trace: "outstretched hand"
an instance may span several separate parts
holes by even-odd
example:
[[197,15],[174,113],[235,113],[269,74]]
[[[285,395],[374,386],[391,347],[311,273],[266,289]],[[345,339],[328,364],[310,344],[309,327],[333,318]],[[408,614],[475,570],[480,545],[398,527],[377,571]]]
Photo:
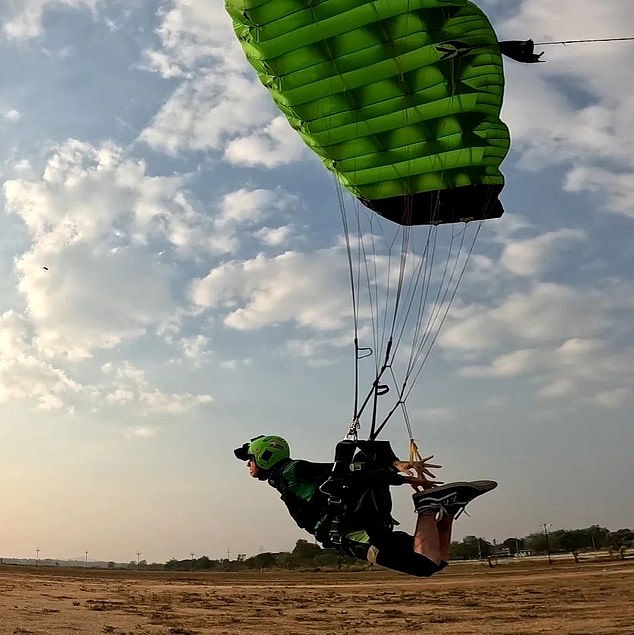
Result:
[[436,475],[429,470],[442,468],[442,465],[429,463],[433,456],[431,455],[423,458],[421,461],[396,461],[392,464],[401,474],[405,482],[409,484],[416,489],[422,488],[429,489],[441,484],[443,482],[436,480]]

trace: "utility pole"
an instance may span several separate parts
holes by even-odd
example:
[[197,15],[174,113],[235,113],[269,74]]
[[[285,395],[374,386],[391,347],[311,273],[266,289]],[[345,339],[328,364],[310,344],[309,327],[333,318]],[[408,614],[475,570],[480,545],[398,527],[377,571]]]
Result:
[[191,568],[192,572],[194,568],[194,558],[196,554],[192,552],[190,552],[191,562]]
[[36,559],[35,566],[37,567],[39,564],[39,554],[41,550],[40,548],[36,548],[35,550],[36,554]]
[[140,565],[140,556],[142,552],[138,551],[136,552],[137,558],[137,570],[139,569]]
[[88,551],[86,548],[85,553],[85,568],[88,568]]
[[548,558],[549,565],[552,565],[552,560],[550,548],[549,536],[548,527],[553,525],[550,524],[552,523],[546,523],[546,522],[542,524],[546,541],[546,547]]

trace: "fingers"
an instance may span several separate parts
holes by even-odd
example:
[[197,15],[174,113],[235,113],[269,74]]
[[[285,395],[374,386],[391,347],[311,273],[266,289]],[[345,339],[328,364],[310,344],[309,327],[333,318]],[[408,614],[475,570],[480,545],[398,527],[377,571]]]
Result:
[[414,466],[414,469],[420,473],[424,473],[431,474],[430,470],[433,469],[440,469],[441,466],[432,465],[418,464]]
[[401,472],[408,473],[416,473],[411,475],[428,476],[435,480],[436,476],[430,469],[440,469],[442,466],[438,464],[426,463],[429,459],[433,458],[433,454],[420,461],[395,461],[393,466]]
[[430,480],[426,478],[414,476],[404,476],[405,482],[413,486],[436,486],[444,483],[434,478],[434,480]]
[[419,461],[415,462],[415,464],[426,466],[434,468],[438,468],[442,467],[441,465],[428,463],[428,461],[432,459],[435,455],[431,455],[424,457]]
[[419,463],[423,464],[427,464],[431,467],[435,467],[438,468],[442,467],[441,465],[431,464],[426,463],[434,457],[434,455],[428,455],[430,456],[423,457]]

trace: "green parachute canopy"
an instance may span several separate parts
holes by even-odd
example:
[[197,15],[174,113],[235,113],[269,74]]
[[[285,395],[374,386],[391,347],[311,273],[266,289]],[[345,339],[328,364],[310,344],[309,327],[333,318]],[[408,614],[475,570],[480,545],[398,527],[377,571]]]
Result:
[[369,208],[402,225],[448,223],[501,217],[503,209],[498,197],[505,182],[499,168],[510,147],[508,128],[498,119],[503,99],[504,83],[500,46],[488,18],[470,0],[226,0],[226,6],[247,58],[294,129],[354,196]]

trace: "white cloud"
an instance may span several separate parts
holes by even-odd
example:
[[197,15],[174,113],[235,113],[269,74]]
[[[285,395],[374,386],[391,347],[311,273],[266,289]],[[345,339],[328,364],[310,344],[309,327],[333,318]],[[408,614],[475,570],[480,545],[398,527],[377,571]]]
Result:
[[[231,27],[231,21],[222,3],[211,3],[198,0],[173,0],[171,9],[164,12],[157,33],[161,41],[161,48],[145,51],[145,68],[159,73],[167,78],[181,78],[181,82],[139,138],[153,148],[172,154],[188,151],[208,151],[219,150],[234,137],[244,135],[245,130],[258,129],[268,124],[275,112],[272,102],[259,81],[254,79]],[[293,146],[286,141],[280,151],[285,152]],[[277,144],[285,142],[283,138],[274,140]]]
[[[80,361],[101,356],[143,336],[149,339],[157,336],[180,351],[182,361],[194,368],[211,357],[208,336],[182,332],[191,316],[179,306],[179,298],[174,295],[175,271],[185,262],[217,252],[226,252],[226,245],[238,246],[243,235],[261,230],[263,220],[286,214],[288,207],[297,205],[295,198],[281,191],[239,189],[220,199],[215,216],[202,214],[186,192],[187,177],[151,177],[143,162],[129,159],[122,149],[111,143],[98,146],[72,140],[54,149],[42,171],[3,184],[7,208],[23,220],[31,242],[26,251],[14,259],[19,289],[26,305],[25,315],[11,315],[12,330],[2,329],[2,400],[23,401],[37,409],[125,409],[132,418],[157,414],[177,416],[213,402],[209,395],[161,390],[149,381],[142,370],[129,362],[112,362],[104,366],[104,377],[84,383],[75,378]],[[109,354],[114,361],[119,351]]]
[[94,349],[112,348],[126,338],[137,336],[166,317],[175,308],[171,290],[172,271],[168,265],[161,262],[151,244],[171,244],[177,253],[186,254],[209,250],[211,221],[195,210],[182,190],[184,178],[147,176],[144,163],[126,159],[119,148],[108,144],[98,147],[71,140],[52,154],[39,180],[18,179],[4,183],[4,191],[8,209],[22,218],[32,238],[30,249],[15,260],[19,286],[37,331],[36,342],[46,354],[81,358],[90,356]]
[[570,379],[555,378],[551,381],[545,383],[538,393],[540,397],[548,399],[551,398],[557,398],[561,397],[568,398],[574,393],[575,383]]
[[147,380],[143,371],[127,362],[118,365],[111,363],[104,365],[101,380],[94,382],[82,382],[74,376],[73,365],[63,360],[59,363],[43,359],[33,338],[33,330],[28,319],[12,311],[0,315],[0,403],[24,403],[28,409],[43,411],[64,411],[70,413],[99,408],[124,408],[128,417],[145,417],[159,414],[180,415],[214,402],[210,395],[166,392],[155,387]]
[[281,191],[241,189],[227,194],[220,202],[216,216],[203,214],[186,194],[184,177],[150,177],[144,163],[127,158],[119,147],[109,144],[99,147],[76,141],[69,141],[52,154],[39,180],[16,179],[5,183],[4,189],[8,209],[22,218],[31,236],[31,247],[15,261],[19,285],[36,332],[34,340],[44,355],[81,359],[91,357],[95,350],[111,349],[126,341],[150,332],[179,311],[174,282],[179,263],[200,255],[235,252],[249,229],[254,233],[263,219],[285,213],[286,208],[297,206],[295,198]]
[[270,168],[288,164],[299,160],[307,151],[305,144],[283,116],[278,116],[260,129],[255,131],[248,135],[240,137],[229,142],[226,148],[224,157],[230,162],[237,165],[254,166],[262,166]]
[[555,283],[535,283],[527,293],[513,293],[502,302],[492,307],[477,305],[453,307],[446,325],[439,337],[439,343],[446,348],[466,351],[491,349],[514,342],[539,342],[544,343],[572,337],[585,337],[600,332],[607,324],[606,305],[610,303],[606,296],[597,291],[578,289]]
[[97,0],[4,0],[4,6],[0,7],[0,17],[3,23],[2,30],[5,37],[16,40],[35,38],[41,34],[43,27],[43,16],[47,10],[63,8],[74,9],[87,9],[94,12],[97,5]]
[[145,426],[138,426],[131,428],[129,428],[125,436],[130,439],[146,439],[154,437],[158,432],[156,428]]
[[425,421],[444,423],[452,421],[455,417],[454,411],[449,408],[441,407],[435,408],[427,408],[422,410],[421,413],[420,418]]
[[153,148],[174,154],[184,151],[204,151],[220,149],[227,139],[241,133],[247,127],[258,127],[270,120],[274,111],[272,102],[259,83],[238,73],[209,72],[205,75],[184,81],[161,108],[148,128],[141,133],[140,139]]
[[510,377],[520,375],[530,371],[535,371],[539,365],[541,360],[541,351],[534,349],[524,349],[515,351],[498,357],[488,366],[468,366],[462,369],[462,375],[469,377]]
[[293,231],[292,227],[288,225],[274,228],[264,227],[256,232],[255,235],[263,244],[273,247],[278,247],[288,243],[289,240],[292,235]]
[[10,109],[4,113],[4,116],[5,120],[12,122],[16,122],[20,120],[21,118],[21,114],[18,110],[12,109]]
[[226,263],[212,270],[206,277],[193,283],[191,290],[192,301],[201,308],[217,310],[224,314],[224,321],[227,326],[241,330],[251,330],[290,321],[299,325],[319,330],[337,329],[346,323],[350,313],[349,294],[346,266],[339,249],[318,251],[311,254],[288,252],[271,259],[261,254],[255,258],[244,262],[237,261]]
[[253,359],[249,358],[243,358],[241,359],[228,359],[224,360],[220,363],[220,367],[227,370],[234,371],[246,367],[253,365]]
[[290,235],[290,229],[282,227],[274,230],[261,226],[264,221],[289,216],[301,205],[295,196],[279,188],[275,190],[241,188],[224,195],[220,201],[217,215],[213,217],[209,235],[210,249],[217,254],[231,254],[236,253],[244,240],[253,237],[262,244],[272,247],[279,247]]
[[[631,216],[634,205],[634,194],[629,184],[633,178],[634,160],[631,150],[634,140],[634,121],[631,116],[634,92],[630,78],[634,57],[634,48],[628,43],[595,43],[575,45],[546,47],[545,64],[526,66],[511,63],[507,64],[507,89],[503,116],[510,127],[515,150],[520,152],[523,166],[537,170],[560,164],[567,169],[566,188],[576,191],[592,190],[604,196],[606,210]],[[557,41],[575,39],[631,36],[631,26],[634,22],[634,4],[617,0],[580,3],[576,0],[524,0],[514,17],[496,26],[502,37],[532,37],[537,41]]]
[[634,400],[634,391],[629,380],[634,370],[634,349],[628,348],[618,350],[609,340],[572,338],[564,341],[558,346],[519,350],[496,357],[489,365],[465,366],[460,373],[465,377],[481,378],[492,377],[499,378],[524,377],[537,384],[539,396],[544,399],[556,399],[575,400],[590,405],[601,407],[618,407]]
[[[184,193],[185,177],[152,177],[147,174],[144,162],[126,158],[121,148],[111,143],[96,146],[70,139],[51,153],[40,180],[19,179],[5,182],[4,191],[8,208],[22,218],[35,241],[52,250],[57,250],[63,245],[81,241],[98,240],[109,246],[120,246],[124,240],[141,245],[153,238],[162,238],[181,248],[192,247],[203,242],[204,227],[199,231],[193,231],[198,226],[209,222],[195,211]],[[188,231],[183,231],[183,225],[189,226]]]
[[199,359],[207,354],[210,340],[203,335],[200,334],[189,338],[184,338],[182,341],[184,356],[190,358],[195,359]]
[[224,196],[221,202],[219,215],[216,222],[217,227],[231,225],[256,224],[276,213],[282,212],[290,207],[299,205],[298,200],[293,196],[280,190],[257,189],[253,190],[242,188]]
[[634,370],[634,350],[630,347],[621,347],[606,340],[570,340],[550,353],[549,366],[543,375],[538,376],[542,387],[540,395],[545,398],[556,398],[575,399],[581,403],[604,408],[613,408],[634,402],[634,393],[630,379]]
[[220,65],[226,69],[240,70],[246,68],[246,62],[231,28],[231,21],[222,3],[199,0],[172,0],[172,8],[162,13],[162,20],[157,32],[161,42],[161,49],[145,51],[146,65],[151,69],[159,72],[165,77],[192,77],[195,69],[211,64]]
[[501,258],[501,263],[507,270],[516,275],[523,276],[534,276],[545,270],[552,261],[564,259],[562,254],[568,244],[586,239],[585,233],[579,230],[564,229],[543,234],[530,239],[510,241],[505,246]]
[[634,402],[634,392],[631,388],[625,387],[620,387],[615,389],[605,390],[599,393],[596,397],[597,403],[608,408],[614,408],[625,405],[630,404]]
[[605,170],[601,168],[581,167],[576,167],[567,174],[564,186],[565,190],[573,192],[597,192],[603,195],[605,200],[604,209],[609,212],[619,213],[634,219],[634,172]]
[[184,79],[139,138],[153,148],[173,154],[185,151],[210,151],[224,149],[224,156],[229,162],[242,165],[272,167],[287,164],[300,158],[306,149],[303,142],[277,110],[260,82],[256,79],[232,30],[231,21],[222,3],[210,3],[197,0],[175,0],[172,9],[164,13],[158,32],[162,48],[145,52],[146,68],[161,73],[164,77]]
[[565,363],[575,365],[585,356],[597,353],[601,350],[602,346],[601,340],[577,338],[573,338],[565,341],[558,349],[558,353]]
[[[308,366],[315,368],[337,365],[340,361],[337,355],[333,355],[333,350],[349,348],[351,343],[351,337],[349,332],[345,329],[338,334],[327,337],[322,334],[318,337],[305,337],[301,339],[287,339],[285,346],[287,352],[296,357],[302,358]],[[359,337],[360,341],[369,341],[371,334],[367,329],[360,329]]]
[[145,371],[127,362],[117,365],[108,362],[102,368],[104,374],[110,381],[95,390],[99,393],[105,394],[105,399],[111,402],[126,404],[127,408],[131,404],[135,405],[142,416],[150,416],[161,413],[176,415],[183,414],[199,406],[211,404],[214,400],[209,394],[171,393],[164,392],[152,386],[145,376]]
[[32,345],[32,331],[27,319],[12,311],[0,315],[0,403],[20,401],[30,404],[34,409],[46,411],[64,409],[65,399],[71,399],[81,390],[81,386],[66,373],[38,356]]
[[[513,377],[534,374],[542,374],[546,371],[554,369],[560,374],[567,373],[571,370],[577,374],[582,367],[590,368],[599,366],[599,359],[611,359],[613,351],[607,351],[605,343],[599,339],[567,338],[557,347],[552,347],[521,349],[506,353],[494,358],[490,364],[485,366],[465,366],[460,373],[468,377]],[[559,376],[545,391],[559,395],[572,389],[573,385],[570,381]]]
[[[32,251],[17,260],[16,269],[21,279],[18,287],[27,302],[30,317],[38,329],[37,346],[45,355],[75,358],[90,357],[94,349],[113,348],[123,340],[139,336],[150,326],[169,314],[174,306],[171,296],[169,271],[158,265],[151,254],[144,250],[132,247],[108,250],[96,249],[94,245],[82,243],[67,246],[62,253],[46,256],[46,252]],[[42,271],[41,262],[47,262],[48,271]]]
[[183,365],[189,368],[196,369],[211,361],[214,357],[214,352],[211,347],[211,338],[199,333],[198,334],[177,338],[173,340],[169,337],[165,340],[176,346],[179,354],[176,358],[169,360],[169,364]]

